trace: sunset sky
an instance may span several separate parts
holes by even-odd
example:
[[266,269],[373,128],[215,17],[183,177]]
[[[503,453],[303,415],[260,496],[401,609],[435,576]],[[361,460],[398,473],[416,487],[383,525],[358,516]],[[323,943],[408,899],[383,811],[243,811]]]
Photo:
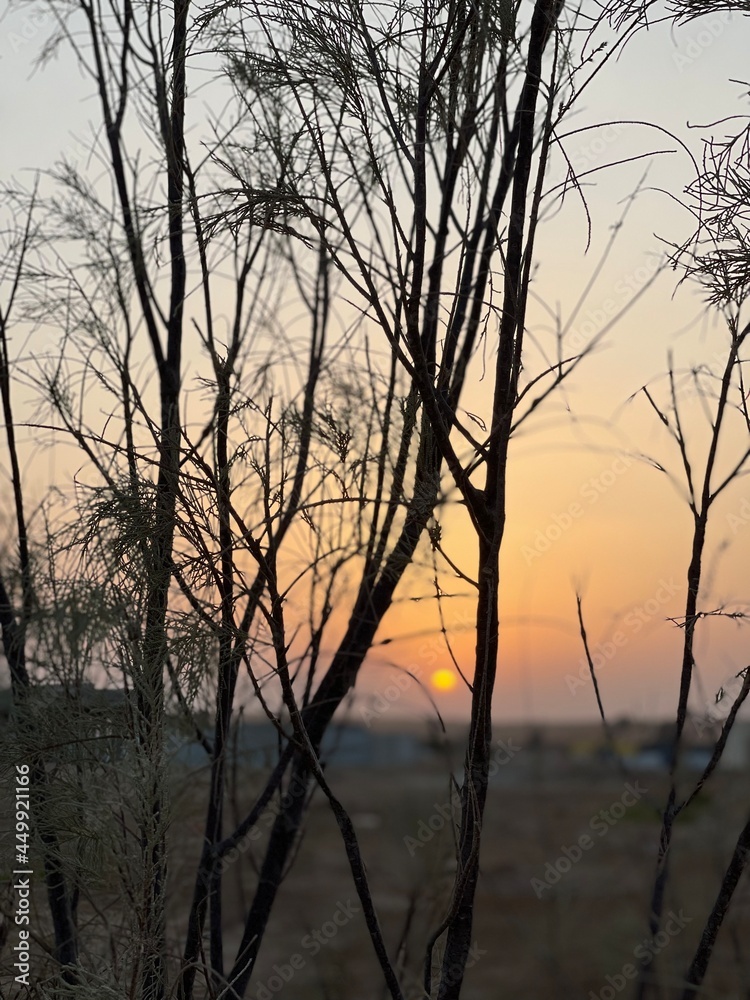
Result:
[[[668,354],[671,350],[686,424],[694,428],[694,462],[705,456],[706,428],[689,373],[698,364],[719,372],[728,341],[723,319],[705,310],[695,284],[678,285],[679,272],[657,271],[666,243],[684,241],[694,231],[691,215],[666,194],[679,195],[695,172],[689,154],[664,134],[646,126],[620,124],[565,139],[566,152],[579,171],[655,150],[674,151],[594,174],[585,190],[592,221],[591,247],[586,255],[586,217],[575,195],[568,194],[564,208],[544,229],[537,290],[577,346],[603,329],[622,308],[629,308],[567,386],[524,426],[511,453],[509,518],[502,559],[503,621],[495,709],[498,719],[597,719],[598,714],[577,624],[575,592],[581,590],[589,641],[597,666],[605,708],[611,716],[664,718],[674,714],[679,677],[682,632],[665,618],[684,612],[686,571],[690,556],[692,519],[681,492],[647,461],[651,458],[679,476],[679,455],[644,396],[631,397],[647,384],[658,401],[666,402]],[[727,133],[732,124],[691,128],[747,112],[746,89],[727,80],[742,77],[749,28],[746,20],[724,13],[675,30],[662,23],[636,38],[579,105],[580,128],[595,121],[650,121],[675,134],[700,163],[702,137]],[[742,478],[717,502],[709,531],[708,566],[701,608],[748,609],[747,565],[750,554],[750,486]],[[723,683],[750,662],[750,630],[740,622],[718,619],[700,624],[692,708],[701,713]],[[400,643],[398,658],[428,680],[432,670],[448,665],[434,639]],[[627,200],[649,169],[648,174],[607,261],[576,317],[569,322]],[[463,568],[470,571],[471,532],[455,518],[446,548]],[[431,693],[447,715],[466,716],[470,698],[460,682],[452,693]],[[746,434],[738,421],[726,437],[725,467],[746,448]],[[537,306],[528,327],[549,344],[553,324],[543,308]],[[452,642],[462,666],[472,663],[473,635],[465,629]],[[388,635],[413,619],[413,607],[403,606],[389,619]],[[372,672],[375,710],[385,704]],[[558,158],[552,179],[564,173]]]
[[[695,285],[676,286],[680,274],[656,271],[666,244],[685,240],[694,228],[692,216],[668,195],[679,196],[695,171],[688,152],[666,134],[645,125],[621,124],[560,139],[579,172],[659,149],[671,151],[592,174],[585,188],[593,228],[588,253],[586,215],[572,191],[544,226],[539,240],[539,266],[528,324],[533,341],[552,351],[556,315],[574,347],[603,330],[620,311],[628,309],[568,382],[521,427],[511,451],[508,523],[502,556],[501,655],[495,702],[497,720],[595,720],[597,715],[576,619],[576,589],[581,592],[590,644],[597,661],[605,706],[611,716],[664,717],[673,714],[679,674],[681,632],[667,618],[683,610],[692,521],[684,499],[657,463],[679,476],[679,456],[639,388],[649,385],[656,400],[666,401],[668,352],[672,351],[686,426],[693,428],[695,464],[705,452],[705,421],[688,373],[698,363],[718,373],[727,339],[722,319],[706,312]],[[699,160],[702,138],[732,128],[713,121],[747,112],[747,88],[728,81],[747,72],[748,20],[722,13],[675,30],[665,22],[640,33],[583,96],[568,130],[598,122],[651,122],[673,133]],[[3,147],[2,175],[5,182],[25,168],[48,169],[64,148],[84,156],[80,142],[99,109],[68,53],[32,74],[32,62],[49,30],[46,21],[33,22],[21,7],[0,21],[0,68],[6,81],[2,102],[2,132],[14,140]],[[455,672],[441,639],[429,578],[411,577],[378,636],[392,641],[373,649],[361,678],[352,716],[368,719],[431,711],[425,692],[400,671],[414,672],[447,717],[467,718],[468,695],[460,679],[452,690],[444,675],[431,684],[434,671]],[[704,610],[749,608],[750,486],[741,478],[717,504],[709,538],[709,586],[700,602]],[[726,680],[750,662],[750,629],[741,623],[718,619],[702,623],[698,643],[699,684],[692,705],[700,710]],[[452,494],[441,516],[446,552],[470,576],[473,564],[473,536]],[[460,597],[443,603],[452,646],[461,667],[470,675],[473,652],[470,600]],[[32,451],[28,440],[27,484],[41,492],[67,464],[50,450]],[[605,264],[577,313],[573,314],[630,195],[642,185]],[[470,394],[472,411],[487,416],[490,392],[477,363]],[[737,420],[721,461],[726,469],[746,445]],[[557,155],[550,176],[552,186],[564,177],[563,159]],[[526,369],[532,375],[540,357],[532,343]]]

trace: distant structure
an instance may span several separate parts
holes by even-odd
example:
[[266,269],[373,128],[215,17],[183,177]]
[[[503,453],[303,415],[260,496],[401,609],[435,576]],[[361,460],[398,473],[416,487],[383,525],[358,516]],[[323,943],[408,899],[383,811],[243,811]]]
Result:
[[[697,725],[687,727],[679,758],[683,768],[692,771],[702,771],[708,765],[721,731],[720,725],[703,726]],[[657,772],[667,770],[670,765],[674,723],[663,726],[655,740],[646,741],[635,751],[625,756],[625,763],[634,770]],[[719,770],[740,771],[750,768],[750,721],[735,721],[719,764]]]
[[[321,748],[321,758],[332,766],[357,769],[368,768],[388,769],[418,765],[434,758],[435,751],[424,738],[407,731],[378,731],[358,725],[340,723],[331,725],[325,734]],[[255,768],[265,768],[273,765],[278,759],[278,732],[266,721],[241,723],[233,732],[229,740],[228,753],[236,754],[242,764]],[[206,751],[196,742],[186,738],[175,754],[175,760],[189,767],[196,767],[206,763]]]

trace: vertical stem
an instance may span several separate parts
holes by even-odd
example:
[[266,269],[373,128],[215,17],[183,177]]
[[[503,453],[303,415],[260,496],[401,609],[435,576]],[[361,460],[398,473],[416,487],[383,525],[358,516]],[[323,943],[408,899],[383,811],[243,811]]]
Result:
[[699,994],[720,929],[728,911],[731,900],[747,863],[750,850],[750,820],[748,820],[740,834],[728,867],[721,884],[712,910],[708,918],[698,947],[686,976],[688,985],[683,993],[682,1000],[691,1000]]
[[[491,712],[498,653],[499,557],[505,522],[508,449],[522,345],[528,278],[523,269],[524,237],[534,151],[536,106],[539,94],[544,50],[562,8],[552,0],[536,0],[531,22],[526,69],[517,112],[518,140],[508,233],[502,313],[495,379],[490,448],[487,456],[485,490],[474,506],[479,548],[476,663],[472,695],[471,725],[465,761],[457,872],[450,912],[446,919],[447,935],[437,1000],[459,1000],[471,944],[475,896],[479,873],[481,833],[488,786],[492,728]],[[540,178],[545,171],[546,146],[539,166]],[[530,234],[539,208],[535,202],[530,223]],[[531,235],[526,252],[531,253]]]

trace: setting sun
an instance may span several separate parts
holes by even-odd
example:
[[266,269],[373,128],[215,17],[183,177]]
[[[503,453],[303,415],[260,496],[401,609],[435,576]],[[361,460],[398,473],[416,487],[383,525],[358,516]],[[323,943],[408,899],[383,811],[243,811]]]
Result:
[[450,691],[456,686],[457,680],[455,675],[450,669],[438,669],[431,676],[431,684],[436,690],[443,691]]

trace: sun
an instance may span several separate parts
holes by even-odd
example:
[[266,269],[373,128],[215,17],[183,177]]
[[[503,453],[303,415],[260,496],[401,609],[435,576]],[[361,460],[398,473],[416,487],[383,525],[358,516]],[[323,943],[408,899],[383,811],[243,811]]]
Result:
[[456,686],[457,680],[453,671],[443,668],[433,672],[431,676],[431,683],[434,688],[439,691],[450,691]]

